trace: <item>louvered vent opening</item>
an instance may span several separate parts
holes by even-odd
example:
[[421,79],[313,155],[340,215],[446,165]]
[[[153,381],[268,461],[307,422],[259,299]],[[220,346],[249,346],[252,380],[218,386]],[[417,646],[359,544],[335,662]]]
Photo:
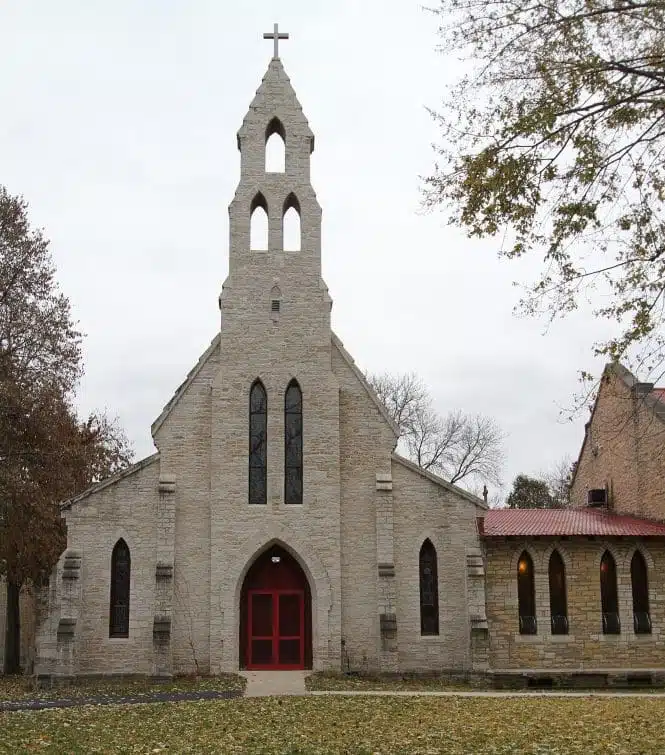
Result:
[[280,301],[278,300],[272,300],[271,303],[271,311],[277,313],[280,311]]

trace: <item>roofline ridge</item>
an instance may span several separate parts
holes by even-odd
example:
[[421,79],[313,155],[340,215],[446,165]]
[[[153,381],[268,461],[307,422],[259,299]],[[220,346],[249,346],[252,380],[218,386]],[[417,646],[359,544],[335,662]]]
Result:
[[157,451],[152,454],[143,458],[118,472],[90,486],[80,493],[60,503],[59,507],[61,511],[71,508],[72,505],[109,486],[114,484],[122,479],[131,475],[152,464],[160,458],[160,452]]
[[483,500],[462,488],[427,470],[426,471],[410,460],[395,452],[391,453],[391,459],[401,464],[412,471],[426,478],[449,491],[459,495],[480,508],[486,511],[491,509]]

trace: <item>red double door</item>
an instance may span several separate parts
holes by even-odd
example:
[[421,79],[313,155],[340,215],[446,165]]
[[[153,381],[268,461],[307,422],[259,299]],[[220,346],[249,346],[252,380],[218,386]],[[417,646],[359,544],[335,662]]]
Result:
[[248,614],[247,621],[248,631],[247,668],[255,670],[271,669],[276,670],[303,669],[305,665],[305,594],[303,590],[278,589],[253,589],[248,592]]

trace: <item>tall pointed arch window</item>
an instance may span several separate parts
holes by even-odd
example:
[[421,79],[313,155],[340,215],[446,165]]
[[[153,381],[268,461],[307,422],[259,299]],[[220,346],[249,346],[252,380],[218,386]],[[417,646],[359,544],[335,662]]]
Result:
[[529,553],[525,550],[521,554],[518,561],[517,574],[518,599],[519,621],[519,629],[521,634],[537,634],[537,626],[535,600],[535,587],[533,561]]
[[257,379],[253,384],[250,391],[249,412],[249,504],[267,504],[267,397],[265,389],[261,381]]
[[284,423],[285,431],[285,504],[302,504],[303,500],[303,415],[302,392],[298,383],[295,379],[289,383],[285,395]]
[[615,561],[612,555],[609,551],[605,551],[601,559],[600,570],[601,603],[603,634],[620,634],[620,622],[618,602],[617,574]]
[[435,547],[430,540],[426,539],[423,543],[420,550],[419,559],[420,605],[421,635],[439,635],[438,572],[437,567],[437,555]]
[[549,580],[550,611],[551,617],[551,634],[568,634],[567,598],[565,568],[563,560],[559,552],[555,549],[550,555],[548,572]]
[[265,159],[265,172],[281,173],[285,172],[286,155],[286,133],[283,125],[277,117],[273,117],[266,128]]
[[644,557],[640,551],[636,549],[631,561],[631,581],[633,605],[634,630],[636,634],[647,634],[651,633],[651,622],[649,605],[647,567]]
[[302,243],[300,205],[298,200],[294,193],[290,193],[285,200],[283,207],[282,225],[283,235],[283,247],[284,251],[300,251]]
[[115,545],[112,552],[111,561],[110,617],[109,622],[109,637],[124,638],[129,637],[130,580],[131,572],[131,561],[129,548],[122,537]]
[[262,193],[258,192],[255,196],[250,206],[250,250],[261,251],[267,251],[269,247],[269,232],[268,209],[267,201]]

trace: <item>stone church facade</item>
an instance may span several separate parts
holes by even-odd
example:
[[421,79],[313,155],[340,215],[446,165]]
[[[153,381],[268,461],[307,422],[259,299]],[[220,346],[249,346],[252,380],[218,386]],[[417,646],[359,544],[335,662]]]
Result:
[[[314,138],[279,58],[274,56],[238,133],[241,167],[238,187],[230,207],[229,273],[220,296],[221,329],[151,428],[157,453],[62,505],[68,533],[67,547],[53,573],[37,643],[37,672],[64,675],[129,672],[156,675],[237,671],[239,667],[381,670],[471,669],[486,663],[486,647],[471,640],[474,630],[485,634],[483,570],[475,519],[485,506],[479,499],[396,456],[397,429],[330,325],[331,299],[321,276],[321,210],[309,177]],[[278,133],[285,142],[285,172],[266,172],[265,147],[271,133]],[[300,251],[283,251],[283,218],[292,207],[301,219]],[[250,249],[250,217],[260,209],[268,214],[268,248]]]
[[[243,669],[305,669],[366,672],[448,672],[485,675],[494,679],[592,679],[594,684],[632,677],[657,684],[665,677],[665,511],[637,502],[623,509],[586,505],[587,483],[601,488],[609,473],[600,460],[581,465],[574,489],[578,508],[562,511],[488,510],[482,501],[396,455],[397,429],[330,325],[331,299],[321,276],[321,209],[310,181],[310,159],[315,140],[278,56],[274,56],[238,133],[241,162],[239,185],[230,206],[229,273],[220,296],[221,328],[152,426],[156,453],[62,504],[69,539],[46,590],[39,597],[35,673],[42,675],[140,674],[158,676],[188,673],[215,674]],[[266,171],[266,141],[276,133],[286,145],[284,171]],[[299,250],[284,245],[285,217],[294,211],[301,221]],[[252,243],[251,224],[257,213],[267,214],[267,244]]]

